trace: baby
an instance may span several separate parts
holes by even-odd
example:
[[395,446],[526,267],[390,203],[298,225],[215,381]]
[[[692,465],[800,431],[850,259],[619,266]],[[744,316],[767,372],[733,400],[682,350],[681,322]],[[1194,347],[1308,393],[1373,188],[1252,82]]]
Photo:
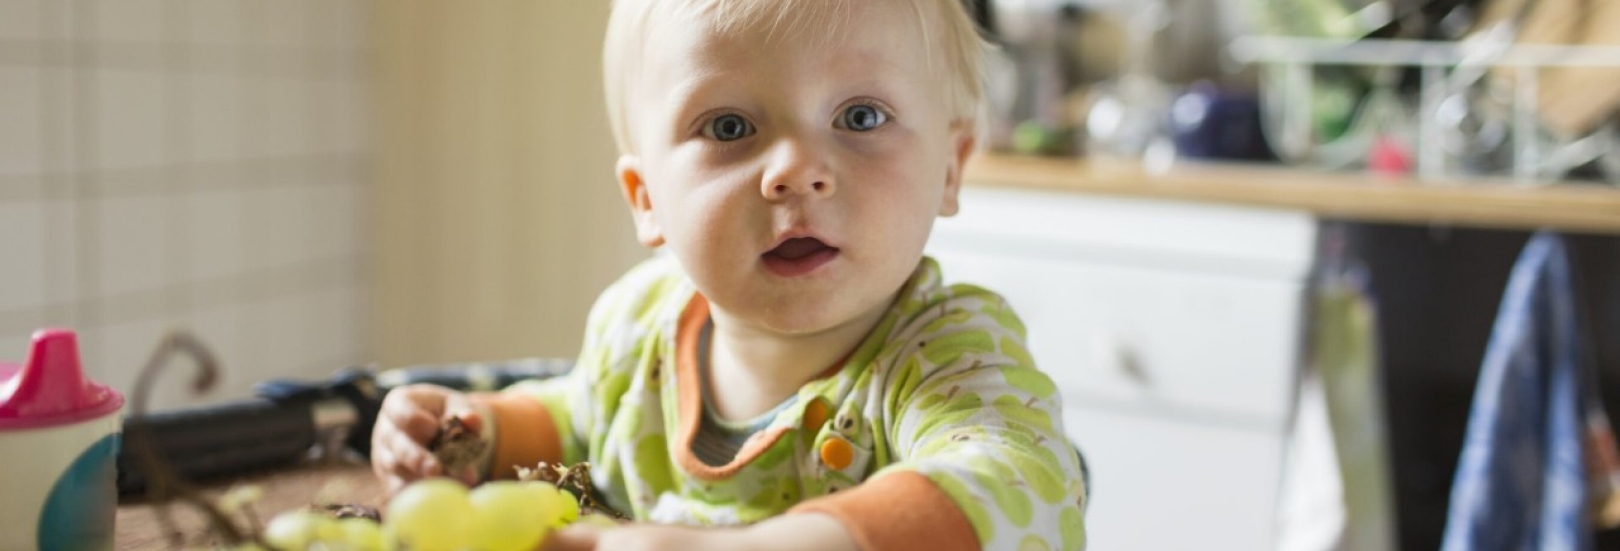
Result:
[[[642,244],[668,250],[636,267],[602,294],[593,308],[576,368],[564,377],[522,383],[499,393],[463,395],[436,387],[409,387],[389,393],[374,434],[373,467],[393,488],[420,477],[446,474],[473,481],[511,476],[518,465],[589,462],[602,502],[641,521],[609,530],[567,529],[548,538],[547,549],[929,549],[1083,549],[1085,493],[1078,456],[1064,435],[1056,386],[1034,364],[1025,347],[1023,326],[1001,297],[982,288],[943,284],[940,268],[922,253],[935,217],[955,214],[964,163],[973,149],[983,45],[960,0],[615,0],[605,47],[606,100],[619,150],[616,175]],[[472,419],[495,445],[478,472],[446,473],[422,446],[447,415]]]

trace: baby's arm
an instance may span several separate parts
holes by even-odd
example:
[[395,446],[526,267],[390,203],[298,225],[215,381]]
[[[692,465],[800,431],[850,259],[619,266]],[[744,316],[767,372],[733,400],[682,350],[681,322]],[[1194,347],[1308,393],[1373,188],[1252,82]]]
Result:
[[568,388],[575,385],[579,375],[573,372],[554,379],[520,383],[512,388],[498,392],[473,394],[468,396],[486,422],[486,434],[492,435],[493,445],[482,473],[485,479],[514,478],[518,467],[533,468],[540,462],[555,464],[573,463],[579,459],[567,457],[567,443],[575,433],[567,413]]
[[841,522],[827,515],[813,514],[782,515],[744,528],[700,528],[674,525],[642,524],[629,525],[606,530],[585,526],[567,528],[548,536],[540,551],[684,551],[698,549],[709,551],[861,551]]

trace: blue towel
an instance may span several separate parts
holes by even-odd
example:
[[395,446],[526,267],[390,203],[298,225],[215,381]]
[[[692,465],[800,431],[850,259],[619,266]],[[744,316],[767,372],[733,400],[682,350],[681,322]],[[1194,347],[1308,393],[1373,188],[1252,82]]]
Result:
[[1587,511],[1587,483],[1583,455],[1583,427],[1589,396],[1581,385],[1586,382],[1569,260],[1560,237],[1543,231],[1531,238],[1513,268],[1490,338],[1474,396],[1465,441],[1454,480],[1442,550],[1447,551],[1588,551],[1591,547],[1591,526]]

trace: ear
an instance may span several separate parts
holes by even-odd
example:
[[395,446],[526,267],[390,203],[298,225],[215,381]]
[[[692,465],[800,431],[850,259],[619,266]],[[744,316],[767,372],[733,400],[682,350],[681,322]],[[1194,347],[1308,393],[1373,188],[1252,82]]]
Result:
[[661,229],[653,212],[653,208],[646,184],[642,178],[639,166],[639,157],[627,154],[620,157],[616,165],[616,175],[621,187],[623,196],[630,210],[636,229],[637,239],[646,247],[657,247],[665,243]]
[[947,159],[947,170],[944,193],[939,214],[947,217],[955,215],[959,209],[958,197],[962,182],[963,168],[974,150],[976,142],[973,119],[960,119],[952,123],[950,130],[950,143],[952,148]]

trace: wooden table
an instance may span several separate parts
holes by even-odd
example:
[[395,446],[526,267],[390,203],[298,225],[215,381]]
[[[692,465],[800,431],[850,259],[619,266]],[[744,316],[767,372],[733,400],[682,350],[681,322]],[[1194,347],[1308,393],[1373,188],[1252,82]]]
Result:
[[[305,465],[280,471],[245,477],[239,480],[218,483],[205,486],[212,495],[218,495],[238,485],[251,484],[262,488],[263,496],[253,509],[264,522],[281,511],[304,507],[314,503],[352,503],[376,506],[382,503],[382,486],[374,477],[368,465],[350,464]],[[119,551],[155,551],[171,549],[151,505],[140,501],[120,503],[116,519],[115,549]],[[189,506],[175,505],[170,508],[182,530],[189,534],[200,533],[200,517]]]

